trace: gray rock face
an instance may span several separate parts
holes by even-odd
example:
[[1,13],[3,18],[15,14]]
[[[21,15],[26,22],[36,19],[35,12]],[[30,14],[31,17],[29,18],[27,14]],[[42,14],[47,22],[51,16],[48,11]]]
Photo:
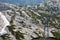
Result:
[[[58,32],[59,30],[57,28],[59,28],[59,24],[60,24],[59,20],[60,20],[60,18],[59,18],[60,16],[59,16],[60,14],[58,13],[58,11],[52,10],[52,8],[48,5],[43,7],[40,7],[41,6],[40,4],[35,6],[37,6],[36,8],[34,7],[35,8],[27,7],[28,6],[20,7],[12,4],[8,4],[6,3],[6,5],[9,5],[12,9],[9,10],[6,10],[6,11],[2,11],[2,13],[7,19],[9,21],[10,24],[9,26],[8,25],[6,30],[7,30],[7,34],[1,36],[1,37],[3,40],[32,40],[33,38],[38,38],[39,37],[40,38],[40,37],[47,37],[48,39],[49,37],[55,37],[52,32]],[[44,5],[44,4],[43,4]],[[49,6],[49,7],[48,7]],[[51,11],[52,10],[52,11]],[[5,37],[6,37],[6,38]],[[5,39],[4,38],[5,38]]]

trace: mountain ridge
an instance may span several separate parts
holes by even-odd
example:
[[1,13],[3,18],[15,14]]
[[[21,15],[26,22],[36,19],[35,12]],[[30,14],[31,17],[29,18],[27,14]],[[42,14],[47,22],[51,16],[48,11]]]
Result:
[[[6,4],[12,8],[12,9],[4,11],[2,11],[3,15],[5,15],[5,16],[8,20],[10,23],[9,27],[8,25],[7,27],[9,32],[7,33],[11,35],[10,36],[6,37],[8,38],[8,39],[5,38],[5,39],[4,40],[6,39],[7,40],[8,40],[10,39],[7,37],[9,37],[11,37],[11,39],[10,40],[31,40],[34,38],[41,37],[49,37],[47,38],[52,37],[56,38],[55,37],[54,35],[56,34],[54,33],[59,31],[60,32],[58,29],[59,29],[59,25],[60,21],[59,23],[60,18],[59,20],[60,15],[59,17],[60,13],[56,10],[58,9],[54,9],[54,5],[53,4],[52,9],[50,5],[44,6],[44,5],[42,2],[43,5],[40,5],[40,4],[33,6],[35,7],[32,7],[28,6],[30,7],[26,6],[28,5],[20,7],[16,5],[10,4],[10,5],[6,3]],[[1,37],[4,38],[3,36]],[[46,29],[44,29],[45,27]],[[47,28],[47,27],[48,27],[49,28]],[[58,34],[58,33],[57,32],[57,34]],[[47,36],[47,34],[48,34],[48,35]],[[58,38],[59,40],[59,37]]]

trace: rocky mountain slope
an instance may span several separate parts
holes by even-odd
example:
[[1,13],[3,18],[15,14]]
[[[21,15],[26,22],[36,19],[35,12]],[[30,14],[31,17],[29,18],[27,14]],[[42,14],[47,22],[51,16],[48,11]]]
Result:
[[[51,3],[54,3],[50,1],[50,2],[47,2],[44,4],[44,3],[38,4],[38,5],[35,5],[33,7],[31,7],[27,5],[21,7],[20,6],[14,5],[13,4],[2,3],[4,5],[8,6],[9,7],[12,9],[1,11],[3,15],[6,17],[7,20],[9,21],[10,25],[7,26],[5,30],[7,31],[7,34],[3,34],[3,35],[2,34],[0,40],[44,40],[44,39],[47,39],[50,38],[49,40],[55,40],[56,39],[56,40],[60,40],[60,36],[59,35],[60,35],[60,12],[59,12],[60,10],[59,10],[59,7],[57,6],[57,4],[53,4],[52,6]],[[43,38],[41,39],[41,38]],[[49,5],[50,4],[50,5]]]

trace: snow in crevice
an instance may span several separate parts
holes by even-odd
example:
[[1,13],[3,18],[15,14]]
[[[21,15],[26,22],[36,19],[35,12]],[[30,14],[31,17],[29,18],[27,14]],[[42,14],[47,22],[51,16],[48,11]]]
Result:
[[35,13],[33,14],[39,15],[37,16],[42,16],[37,13],[39,12],[35,12],[32,10],[31,11]]
[[27,12],[22,11],[22,14],[23,12],[25,16],[30,17],[25,13]]

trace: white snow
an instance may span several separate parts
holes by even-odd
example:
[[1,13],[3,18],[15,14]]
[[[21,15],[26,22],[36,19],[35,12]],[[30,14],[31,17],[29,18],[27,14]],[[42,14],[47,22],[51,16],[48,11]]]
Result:
[[4,25],[0,33],[0,35],[2,35],[6,33],[7,33],[5,29],[8,24],[9,26],[9,23],[5,16],[4,16],[2,12],[0,12],[0,16],[4,22],[2,25]]

